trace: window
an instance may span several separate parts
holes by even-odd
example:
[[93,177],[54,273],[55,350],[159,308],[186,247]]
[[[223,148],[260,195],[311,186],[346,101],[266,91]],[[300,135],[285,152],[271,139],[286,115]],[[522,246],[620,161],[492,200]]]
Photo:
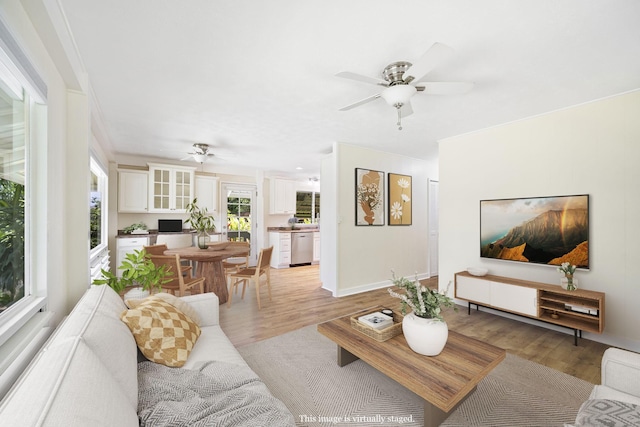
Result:
[[317,223],[320,211],[320,193],[316,192],[308,192],[298,191],[296,194],[296,218],[303,219],[305,223]]
[[107,207],[106,203],[107,187],[107,176],[96,160],[92,156],[90,164],[90,198],[89,202],[90,208],[90,249],[92,252],[97,248],[107,245],[107,237],[106,233],[107,227]]
[[90,282],[102,277],[101,269],[109,270],[109,256],[107,231],[108,217],[108,178],[106,173],[96,158],[92,155],[90,161],[90,187],[89,202],[90,228],[89,232],[90,240],[89,264],[90,272]]
[[38,148],[47,146],[47,87],[1,19],[0,22],[0,355],[0,395],[6,392],[48,335],[45,329],[54,315],[46,309],[47,299],[47,270],[36,266],[46,265],[47,248],[38,237],[46,234],[47,214],[46,204],[47,184],[47,150]]
[[227,236],[229,241],[251,241],[251,222],[252,190],[243,191],[239,190],[235,190],[229,193],[226,201],[227,211]]
[[11,82],[0,85],[0,314],[29,294],[28,284],[25,279],[25,181],[26,157],[25,153],[26,119],[28,112],[28,97],[25,98],[22,88],[10,90]]

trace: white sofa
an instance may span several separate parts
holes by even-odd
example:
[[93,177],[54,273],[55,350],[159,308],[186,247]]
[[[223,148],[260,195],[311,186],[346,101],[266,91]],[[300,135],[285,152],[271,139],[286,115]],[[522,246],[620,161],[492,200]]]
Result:
[[615,348],[609,348],[604,353],[601,365],[601,385],[596,385],[592,391],[589,398],[580,408],[574,426],[605,426],[609,427],[618,426],[640,426],[640,354]]
[[[120,296],[107,286],[92,286],[84,295],[70,314],[61,324],[0,403],[0,424],[8,426],[131,426],[138,426],[138,350],[134,339],[128,327],[119,318],[126,307]],[[245,362],[219,326],[218,297],[212,293],[182,297],[195,310],[200,318],[201,334],[183,368],[192,369],[208,361],[214,360],[246,366]]]

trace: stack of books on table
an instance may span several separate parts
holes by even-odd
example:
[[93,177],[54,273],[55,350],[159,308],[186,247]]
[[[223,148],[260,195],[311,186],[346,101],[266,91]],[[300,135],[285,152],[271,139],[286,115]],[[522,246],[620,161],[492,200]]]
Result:
[[375,312],[359,317],[358,320],[361,324],[380,330],[388,327],[393,325],[393,318],[380,312]]

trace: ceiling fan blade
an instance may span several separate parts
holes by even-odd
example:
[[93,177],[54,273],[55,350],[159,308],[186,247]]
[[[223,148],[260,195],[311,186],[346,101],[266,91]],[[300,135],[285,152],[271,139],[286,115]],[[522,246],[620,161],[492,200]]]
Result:
[[346,106],[339,109],[339,111],[347,111],[354,108],[372,101],[382,96],[379,92],[378,94],[376,94],[356,102],[352,104]]
[[460,94],[465,93],[469,91],[474,87],[474,83],[464,82],[421,82],[416,85],[416,90],[424,92],[428,94],[441,94],[445,95],[454,94]]
[[412,106],[410,102],[406,102],[401,108],[400,111],[402,119],[403,118],[408,116],[414,113]]
[[420,81],[428,73],[438,65],[446,60],[453,54],[454,50],[450,47],[441,43],[434,43],[415,63],[404,72],[403,79],[407,83]]
[[185,157],[180,159],[182,161],[184,161],[192,158],[192,155],[189,155]]
[[336,74],[336,76],[366,83],[383,86],[387,87],[389,83],[387,81],[377,78],[366,76],[351,72],[345,71]]

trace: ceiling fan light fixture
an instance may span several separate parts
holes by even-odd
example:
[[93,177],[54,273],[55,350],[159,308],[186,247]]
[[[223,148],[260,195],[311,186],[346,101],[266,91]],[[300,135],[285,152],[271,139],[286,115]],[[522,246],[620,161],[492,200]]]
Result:
[[387,102],[387,104],[396,108],[400,108],[402,105],[406,104],[417,91],[415,87],[411,85],[394,85],[384,90],[381,94],[382,98]]
[[192,155],[195,161],[199,163],[203,163],[208,159],[208,155],[207,154],[203,154],[197,153]]
[[418,90],[412,85],[406,85],[398,84],[385,89],[381,94],[382,98],[387,102],[387,104],[396,108],[398,118],[397,122],[398,130],[402,130],[401,118],[402,116],[401,110],[402,106],[407,105],[412,97]]

